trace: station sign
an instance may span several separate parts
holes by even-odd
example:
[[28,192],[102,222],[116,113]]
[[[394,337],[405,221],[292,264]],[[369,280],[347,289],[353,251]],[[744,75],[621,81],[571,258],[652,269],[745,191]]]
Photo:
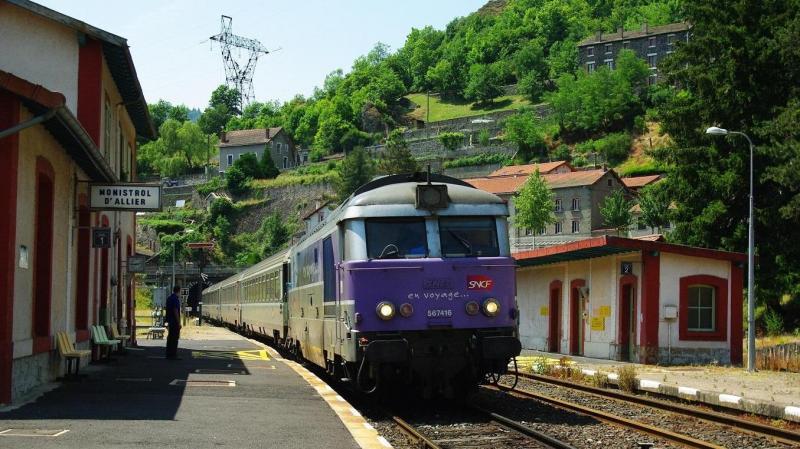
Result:
[[111,228],[105,227],[100,228],[91,228],[92,236],[92,248],[111,248]]
[[127,271],[130,273],[141,273],[145,272],[146,268],[146,256],[129,256],[127,263]]
[[103,210],[140,211],[144,212],[151,211],[159,211],[162,209],[161,192],[161,186],[156,184],[121,183],[113,184],[92,183],[89,187],[90,189],[90,210]]

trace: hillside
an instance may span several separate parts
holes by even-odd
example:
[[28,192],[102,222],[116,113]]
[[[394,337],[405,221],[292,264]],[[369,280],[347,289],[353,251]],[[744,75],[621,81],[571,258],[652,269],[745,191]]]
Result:
[[[428,96],[424,93],[414,93],[405,96],[417,107],[407,115],[413,119],[433,122],[461,117],[474,116],[504,110],[509,110],[531,105],[530,101],[522,95],[506,95],[498,97],[488,104],[482,104],[462,99],[443,99],[438,95],[431,95],[428,103]],[[428,115],[428,104],[430,105],[430,115]]]

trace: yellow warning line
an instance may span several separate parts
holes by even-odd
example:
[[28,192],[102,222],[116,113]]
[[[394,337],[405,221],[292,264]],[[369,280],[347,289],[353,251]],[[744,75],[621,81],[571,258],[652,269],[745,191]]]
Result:
[[264,361],[271,360],[266,350],[261,349],[259,350],[227,351],[192,351],[193,358],[216,359],[230,360],[232,359],[256,361],[260,360]]

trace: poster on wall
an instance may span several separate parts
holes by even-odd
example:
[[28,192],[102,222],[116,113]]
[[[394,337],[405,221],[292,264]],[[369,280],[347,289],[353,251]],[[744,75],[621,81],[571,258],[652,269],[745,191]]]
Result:
[[121,211],[160,211],[162,208],[161,193],[161,186],[158,184],[143,184],[127,183],[109,184],[93,183],[89,185],[90,191],[90,209],[97,211],[110,211],[114,210]]

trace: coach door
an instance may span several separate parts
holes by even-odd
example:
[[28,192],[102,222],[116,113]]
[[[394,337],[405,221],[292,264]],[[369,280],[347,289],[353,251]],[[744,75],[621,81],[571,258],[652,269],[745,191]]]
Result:
[[635,278],[632,276],[626,276],[620,281],[619,316],[619,334],[618,338],[620,343],[619,355],[621,360],[626,361],[635,360],[636,312],[636,297]]
[[560,338],[561,331],[560,327],[561,319],[561,281],[555,281],[551,283],[550,292],[549,310],[548,319],[549,328],[548,337],[548,352],[559,352]]

